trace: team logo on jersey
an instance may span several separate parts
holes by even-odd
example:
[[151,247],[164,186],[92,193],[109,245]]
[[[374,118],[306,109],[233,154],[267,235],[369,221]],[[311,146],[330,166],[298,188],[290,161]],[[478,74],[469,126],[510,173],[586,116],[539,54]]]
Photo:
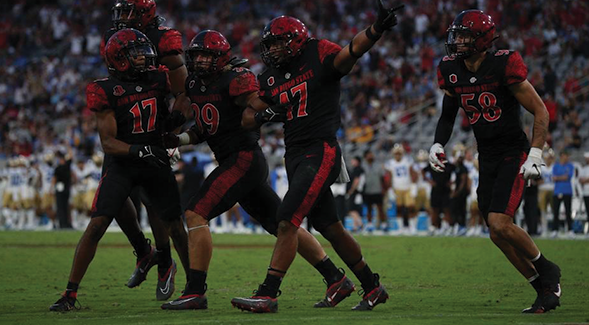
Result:
[[142,91],[142,87],[140,86],[136,86],[135,90],[138,92],[141,92]]
[[195,84],[195,82],[196,81],[192,80],[189,82],[189,88],[193,88]]
[[113,89],[113,95],[116,96],[120,96],[124,94],[125,93],[125,89],[121,86],[120,85],[116,85]]
[[452,83],[456,83],[457,81],[457,75],[455,74],[451,74],[449,77],[449,81]]
[[267,82],[269,86],[273,86],[275,82],[275,80],[273,76],[270,76],[267,80]]
[[471,77],[469,81],[471,82],[469,83],[475,83],[477,81],[476,77]]

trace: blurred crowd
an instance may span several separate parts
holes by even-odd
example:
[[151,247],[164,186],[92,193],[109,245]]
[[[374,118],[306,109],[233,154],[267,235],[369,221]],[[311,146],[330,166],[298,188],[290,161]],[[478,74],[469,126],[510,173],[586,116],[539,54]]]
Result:
[[[374,151],[377,162],[383,163],[391,157],[394,143],[403,143],[406,153],[415,155],[420,147],[412,147],[413,139],[407,138],[405,130],[420,118],[434,123],[439,112],[440,96],[436,83],[436,65],[445,54],[444,45],[446,29],[457,13],[464,9],[477,8],[484,10],[493,17],[501,36],[495,46],[520,51],[529,69],[528,78],[543,98],[550,114],[550,136],[548,145],[558,152],[568,150],[577,161],[582,162],[582,152],[588,148],[587,138],[589,134],[581,125],[589,121],[588,99],[589,79],[589,25],[585,22],[589,14],[589,3],[579,0],[555,1],[460,0],[456,1],[420,0],[406,3],[398,26],[379,41],[377,46],[360,60],[351,74],[342,80],[342,128],[338,135],[342,143],[356,145]],[[99,55],[99,46],[102,35],[110,26],[112,0],[87,0],[33,1],[18,0],[0,3],[0,154],[0,167],[4,176],[10,159],[22,164],[38,165],[53,154],[70,152],[74,163],[90,161],[101,150],[92,114],[85,106],[85,87],[90,80],[106,76],[107,72]],[[295,16],[306,24],[314,37],[329,39],[343,46],[358,32],[375,19],[375,1],[315,0],[254,1],[224,0],[210,1],[158,0],[156,13],[166,19],[164,25],[176,28],[183,34],[185,46],[201,29],[216,29],[226,35],[232,46],[234,55],[247,58],[254,73],[260,73],[264,67],[259,57],[258,44],[262,28],[273,17],[284,14]],[[278,173],[284,151],[281,128],[264,128],[261,143],[272,167]],[[195,152],[208,154],[206,146],[198,146],[185,153],[187,164]],[[461,132],[469,132],[469,125],[459,118]]]

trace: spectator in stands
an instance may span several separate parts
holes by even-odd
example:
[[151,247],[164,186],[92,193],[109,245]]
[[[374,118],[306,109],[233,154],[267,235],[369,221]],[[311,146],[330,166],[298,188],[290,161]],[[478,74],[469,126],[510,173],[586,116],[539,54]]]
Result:
[[546,92],[544,95],[544,101],[543,99],[544,105],[545,105],[549,115],[549,132],[551,133],[555,130],[557,126],[558,118],[557,103],[553,100],[553,96],[550,92]]

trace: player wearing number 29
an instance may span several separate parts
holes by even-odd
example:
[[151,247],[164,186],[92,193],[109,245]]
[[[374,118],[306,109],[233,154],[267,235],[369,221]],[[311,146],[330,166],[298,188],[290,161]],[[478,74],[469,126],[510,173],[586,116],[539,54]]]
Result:
[[[514,223],[514,215],[521,202],[526,180],[540,177],[540,169],[543,164],[542,153],[548,126],[548,113],[541,99],[527,79],[527,69],[519,53],[507,50],[489,51],[493,41],[498,37],[492,17],[478,10],[468,10],[460,13],[449,28],[446,46],[448,55],[441,60],[438,69],[438,84],[445,93],[442,113],[436,129],[434,144],[430,151],[430,164],[435,171],[442,172],[447,162],[443,146],[449,141],[458,109],[462,107],[470,120],[478,146],[480,179],[477,191],[479,207],[490,229],[490,238],[522,275],[527,278],[537,292],[537,299],[531,307],[525,309],[523,313],[543,313],[560,306],[560,268],[544,257],[528,234]],[[520,104],[534,116],[533,136],[531,146],[522,128],[520,118]]]
[[[231,304],[240,309],[255,312],[276,312],[280,284],[295,257],[298,242],[296,234],[304,218],[308,217],[311,223],[332,245],[337,253],[359,279],[364,291],[363,299],[353,310],[370,310],[378,304],[386,302],[389,297],[377,274],[373,273],[364,260],[359,245],[343,227],[337,215],[334,198],[330,188],[340,173],[341,165],[341,150],[336,140],[336,132],[340,126],[340,79],[350,72],[357,60],[375,44],[385,31],[391,29],[397,22],[395,11],[401,8],[387,9],[378,0],[378,17],[375,23],[355,36],[344,49],[329,41],[310,38],[307,28],[300,20],[291,17],[283,16],[274,19],[263,29],[261,43],[261,56],[268,69],[258,76],[261,89],[260,96],[270,102],[285,103],[292,102],[292,107],[283,112],[270,112],[257,107],[248,107],[244,113],[244,126],[254,128],[265,122],[284,122],[285,141],[286,147],[285,161],[289,183],[289,188],[278,211],[278,237],[266,278],[252,298],[234,298]],[[326,302],[315,307],[327,307]]]
[[[190,256],[189,280],[183,293],[178,299],[162,305],[163,310],[208,309],[206,278],[212,255],[212,239],[207,223],[238,203],[270,233],[276,235],[277,225],[276,214],[281,200],[268,184],[268,166],[258,142],[259,133],[242,128],[242,112],[247,105],[269,108],[258,96],[259,86],[254,74],[242,65],[246,62],[231,57],[229,41],[220,33],[212,30],[205,30],[196,35],[185,52],[190,73],[186,83],[186,97],[178,97],[183,102],[180,106],[184,112],[193,111],[196,125],[188,131],[179,135],[169,134],[164,135],[164,143],[169,147],[206,141],[214,153],[220,165],[207,178],[196,195],[192,198],[185,213],[189,232]],[[326,283],[331,284],[337,290],[331,301],[332,307],[351,294],[354,289],[353,283],[335,267],[317,240],[306,230],[298,229],[299,253],[323,275]],[[286,105],[278,104],[268,110],[279,110]]]
[[109,40],[106,46],[106,61],[110,76],[90,83],[86,90],[88,108],[96,114],[97,126],[105,156],[104,169],[92,206],[92,218],[77,247],[67,289],[62,298],[49,308],[54,311],[67,311],[74,308],[77,294],[77,288],[94,256],[98,243],[115,216],[119,214],[133,187],[142,186],[157,212],[168,229],[183,229],[178,187],[171,169],[167,153],[161,144],[161,137],[168,122],[169,113],[166,98],[171,92],[167,69],[162,67],[155,68],[156,52],[154,47],[144,34],[134,29],[122,29],[114,34]]

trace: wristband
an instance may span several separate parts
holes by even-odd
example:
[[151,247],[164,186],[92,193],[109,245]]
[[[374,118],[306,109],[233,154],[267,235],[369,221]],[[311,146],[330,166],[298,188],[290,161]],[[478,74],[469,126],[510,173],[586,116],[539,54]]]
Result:
[[178,136],[179,140],[179,144],[180,146],[190,144],[190,135],[187,133],[185,132],[179,135]]
[[372,30],[372,25],[365,30],[365,34],[368,39],[374,42],[376,42],[381,38],[382,34],[376,34],[376,35],[372,33],[371,28]]
[[534,147],[532,147],[529,152],[528,156],[531,157],[538,158],[542,158],[542,149]]

